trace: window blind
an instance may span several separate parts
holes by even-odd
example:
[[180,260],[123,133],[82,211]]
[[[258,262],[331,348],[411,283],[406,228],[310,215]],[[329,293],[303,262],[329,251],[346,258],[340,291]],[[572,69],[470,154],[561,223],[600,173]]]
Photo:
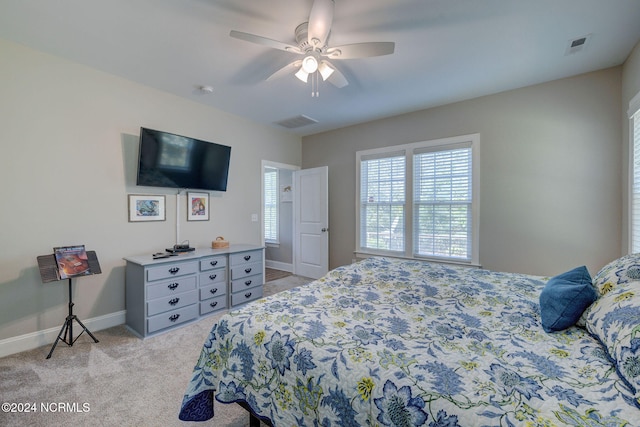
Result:
[[364,248],[380,250],[404,252],[405,197],[405,176],[406,164],[405,155],[395,155],[388,157],[365,158],[361,160],[360,169],[361,176],[360,201],[360,247]]
[[413,229],[414,255],[440,257],[464,260],[471,260],[472,224],[472,154],[471,147],[438,151],[420,151],[414,154],[413,165],[413,210],[414,225]]
[[264,235],[265,241],[269,241],[274,242],[278,241],[278,168],[265,167],[264,172]]
[[640,108],[631,117],[632,123],[631,130],[632,132],[631,139],[633,146],[632,178],[631,211],[631,249],[632,253],[636,253],[640,252]]

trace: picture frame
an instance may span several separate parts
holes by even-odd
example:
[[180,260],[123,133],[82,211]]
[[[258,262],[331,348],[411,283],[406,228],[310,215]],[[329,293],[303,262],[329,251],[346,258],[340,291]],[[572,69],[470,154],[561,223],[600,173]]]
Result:
[[142,195],[130,194],[128,198],[128,204],[129,222],[166,221],[166,203],[164,195]]
[[209,219],[210,206],[209,201],[209,193],[203,192],[187,192],[187,221],[208,221]]
[[280,198],[281,202],[292,202],[293,198],[293,190],[292,185],[282,185],[281,188],[281,196]]

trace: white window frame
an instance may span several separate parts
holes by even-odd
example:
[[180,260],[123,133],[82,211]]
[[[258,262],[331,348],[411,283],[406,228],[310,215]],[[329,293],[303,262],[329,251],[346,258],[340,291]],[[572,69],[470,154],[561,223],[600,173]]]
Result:
[[[629,126],[629,150],[628,209],[628,249],[629,253],[635,253],[640,252],[640,92],[630,101],[628,110]],[[634,234],[638,237],[634,240]]]
[[[480,134],[470,134],[446,138],[360,151],[356,152],[356,233],[355,252],[358,257],[375,256],[387,256],[412,259],[419,259],[450,263],[479,266],[479,212],[480,200],[479,196],[480,180]],[[471,241],[471,253],[468,261],[455,258],[422,256],[414,254],[413,219],[414,196],[413,191],[413,152],[427,149],[433,151],[441,149],[445,150],[465,144],[471,145],[472,166]],[[405,188],[404,251],[387,251],[361,247],[361,220],[360,216],[361,208],[360,204],[361,196],[361,163],[363,159],[380,158],[393,155],[400,152],[404,153],[406,164]]]

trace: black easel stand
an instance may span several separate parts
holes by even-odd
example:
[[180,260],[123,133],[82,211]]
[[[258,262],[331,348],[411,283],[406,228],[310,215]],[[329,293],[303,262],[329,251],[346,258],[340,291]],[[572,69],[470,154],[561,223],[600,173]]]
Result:
[[[49,353],[46,358],[49,359],[60,340],[64,342],[69,346],[72,346],[75,341],[85,332],[93,339],[95,343],[99,342],[95,337],[73,313],[73,308],[74,304],[72,301],[72,279],[68,278],[69,296],[69,313]],[[81,333],[73,340],[73,323],[74,319],[83,329]]]
[[[68,346],[72,346],[77,339],[85,332],[93,339],[95,343],[99,342],[95,337],[78,318],[73,312],[73,308],[74,304],[72,300],[72,278],[68,278],[69,297],[68,310],[68,315],[46,359],[50,358],[59,341],[65,342]],[[37,257],[40,272],[43,283],[55,281],[59,281],[60,277],[55,256],[52,254]],[[101,274],[101,269],[95,251],[87,251],[88,262],[90,267],[91,275],[96,274]],[[73,337],[73,323],[74,319],[83,329],[75,339]]]

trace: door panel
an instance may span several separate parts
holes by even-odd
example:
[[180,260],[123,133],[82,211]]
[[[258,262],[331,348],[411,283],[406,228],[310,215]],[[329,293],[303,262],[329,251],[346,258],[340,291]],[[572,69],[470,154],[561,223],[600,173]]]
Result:
[[294,252],[295,262],[295,274],[312,278],[318,278],[327,273],[328,269],[328,166],[302,170],[294,172],[295,190],[294,202],[295,206],[295,248]]

